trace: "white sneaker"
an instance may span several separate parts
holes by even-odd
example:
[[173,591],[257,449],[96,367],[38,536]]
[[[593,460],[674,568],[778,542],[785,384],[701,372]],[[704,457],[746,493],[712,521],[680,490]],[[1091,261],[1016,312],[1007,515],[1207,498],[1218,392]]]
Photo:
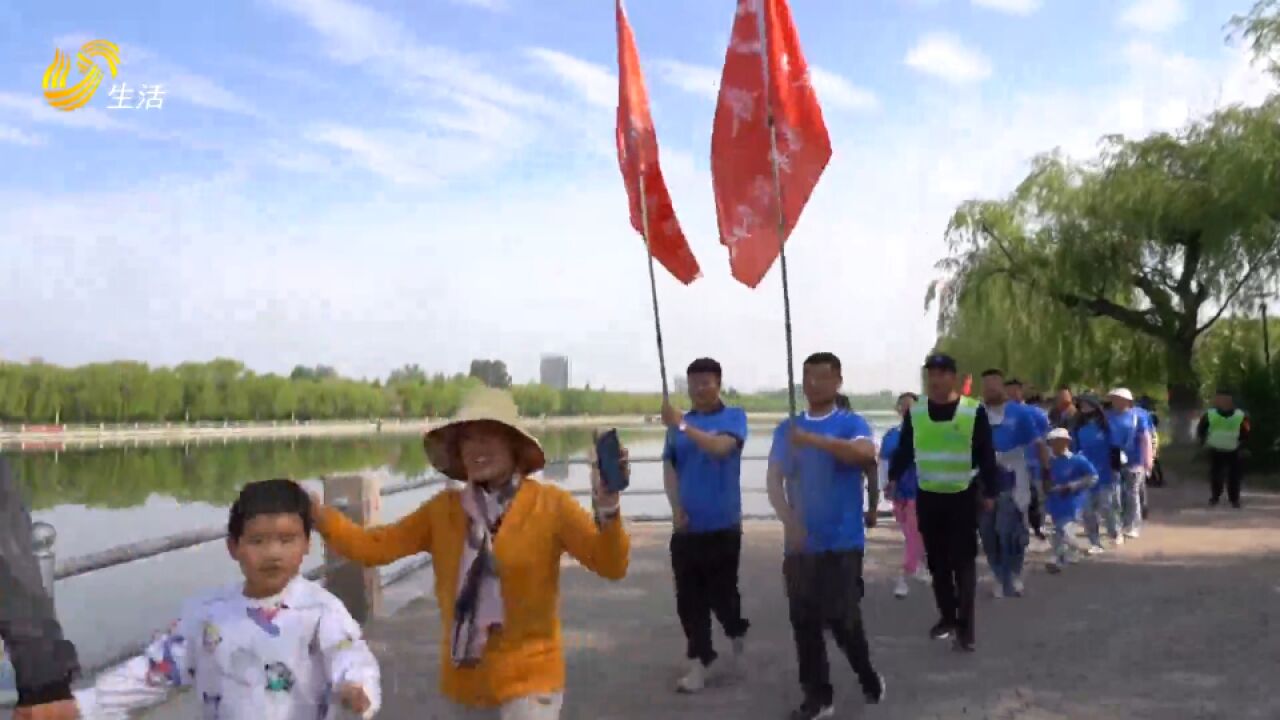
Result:
[[1105,548],[1100,544],[1098,545],[1092,545],[1086,550],[1086,554],[1090,556],[1094,556],[1099,555],[1105,553]]
[[1140,531],[1137,529],[1132,529],[1125,532],[1124,536],[1131,539],[1138,539],[1140,536]]
[[1125,543],[1126,539],[1124,535],[1118,535],[1113,541],[1114,546],[1118,548],[1118,547],[1122,547]]
[[909,588],[906,576],[899,576],[894,589],[894,596],[897,598],[904,598],[908,596],[909,592]]
[[997,583],[993,588],[992,593],[992,597],[995,599],[1004,599],[1005,595],[1003,587]]
[[703,690],[706,685],[707,673],[707,667],[703,665],[701,661],[692,659],[688,672],[677,682],[677,690],[682,693],[697,693]]
[[1022,597],[1025,592],[1025,583],[1021,577],[1016,577],[1012,583],[1012,587],[1015,597]]
[[931,584],[932,580],[931,575],[927,568],[922,566],[918,569],[914,575],[914,578],[921,583]]

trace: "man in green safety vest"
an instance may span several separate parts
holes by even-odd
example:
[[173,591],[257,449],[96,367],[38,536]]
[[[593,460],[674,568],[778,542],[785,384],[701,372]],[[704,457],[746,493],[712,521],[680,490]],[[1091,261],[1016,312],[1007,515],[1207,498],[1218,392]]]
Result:
[[929,631],[932,639],[953,638],[954,649],[971,653],[975,648],[975,607],[979,509],[991,511],[999,491],[997,465],[991,428],[985,409],[974,399],[960,396],[957,390],[957,367],[954,359],[941,353],[927,357],[924,368],[927,373],[927,402],[915,405],[903,418],[898,448],[890,459],[889,480],[894,484],[914,464],[918,478],[917,515],[940,619]]
[[1238,510],[1241,506],[1241,491],[1243,466],[1240,455],[1242,446],[1247,440],[1250,429],[1249,420],[1246,414],[1235,406],[1233,394],[1228,389],[1219,389],[1215,395],[1214,408],[1203,415],[1199,423],[1197,433],[1200,443],[1208,449],[1211,462],[1210,479],[1211,493],[1210,506],[1218,506],[1225,485],[1229,501]]

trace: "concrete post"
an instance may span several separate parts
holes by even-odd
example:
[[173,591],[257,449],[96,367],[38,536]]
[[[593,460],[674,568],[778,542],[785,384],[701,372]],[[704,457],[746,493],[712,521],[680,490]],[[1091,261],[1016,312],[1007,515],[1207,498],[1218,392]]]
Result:
[[[355,620],[362,624],[380,612],[382,604],[381,574],[377,568],[365,568],[351,562],[344,562],[327,573],[325,584],[345,605]],[[341,510],[355,523],[364,526],[377,524],[380,508],[380,482],[372,475],[327,476],[324,480],[324,502]],[[344,560],[326,545],[324,561],[327,567]]]
[[48,523],[41,521],[32,523],[32,549],[38,563],[44,588],[50,599],[54,599],[56,557],[55,546],[57,534],[55,528]]

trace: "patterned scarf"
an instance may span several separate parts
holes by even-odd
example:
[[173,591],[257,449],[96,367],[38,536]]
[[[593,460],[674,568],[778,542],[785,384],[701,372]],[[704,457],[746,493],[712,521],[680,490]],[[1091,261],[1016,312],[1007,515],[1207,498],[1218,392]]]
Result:
[[452,659],[456,667],[475,667],[481,660],[490,631],[504,623],[504,612],[500,583],[493,554],[493,539],[519,487],[520,482],[518,477],[497,492],[486,492],[481,486],[473,484],[464,489],[461,496],[462,506],[468,517],[467,537],[462,551],[451,648]]

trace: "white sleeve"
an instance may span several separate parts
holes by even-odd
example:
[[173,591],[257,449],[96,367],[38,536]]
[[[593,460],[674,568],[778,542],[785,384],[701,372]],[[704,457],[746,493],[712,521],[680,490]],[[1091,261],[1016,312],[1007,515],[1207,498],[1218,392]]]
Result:
[[152,707],[165,701],[173,689],[190,684],[194,672],[187,649],[191,628],[196,625],[190,613],[184,612],[183,617],[153,641],[142,654],[100,674],[91,688],[75,693],[75,699],[84,720],[100,720],[123,718],[132,712]]
[[317,638],[329,680],[335,692],[343,684],[351,683],[361,685],[371,703],[369,710],[361,716],[366,720],[372,718],[381,707],[380,669],[377,660],[363,638],[361,628],[337,598],[329,598],[324,607],[317,631]]

